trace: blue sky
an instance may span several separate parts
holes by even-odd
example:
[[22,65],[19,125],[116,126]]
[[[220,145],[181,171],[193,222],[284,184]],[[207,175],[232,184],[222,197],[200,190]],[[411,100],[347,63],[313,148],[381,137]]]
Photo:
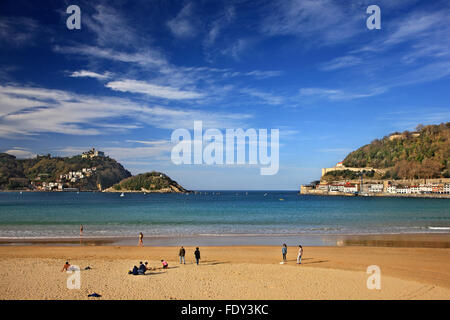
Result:
[[[319,178],[321,168],[333,165],[354,149],[395,131],[412,130],[418,123],[429,124],[450,121],[450,5],[448,1],[336,1],[330,0],[228,1],[33,1],[5,0],[0,3],[0,150],[23,158],[45,153],[63,156],[78,154],[94,146],[119,161],[133,173],[157,170],[165,172],[189,189],[298,189],[300,184]],[[192,130],[194,120],[202,120],[205,128],[280,129],[280,169],[275,176],[261,176],[259,166],[240,166],[174,165],[170,160],[170,134],[179,127]],[[373,3],[381,7],[381,30],[368,30],[366,8]],[[81,30],[68,30],[66,8],[73,3],[81,8]]]

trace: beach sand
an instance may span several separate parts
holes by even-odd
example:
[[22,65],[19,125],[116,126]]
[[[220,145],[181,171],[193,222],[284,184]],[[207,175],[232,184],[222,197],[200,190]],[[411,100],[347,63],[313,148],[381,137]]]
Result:
[[[201,247],[202,260],[199,266],[194,264],[193,247],[186,247],[187,265],[180,265],[178,259],[178,247],[83,246],[79,247],[25,246],[0,246],[0,299],[88,299],[87,295],[95,292],[101,294],[103,299],[222,299],[226,300],[241,299],[450,299],[450,249],[436,248],[345,247],[304,247],[303,265],[296,265],[297,247],[288,247],[288,262],[281,265],[281,247],[269,246],[241,246]],[[67,260],[81,268],[81,289],[67,289],[67,279],[69,275],[61,271],[63,264]],[[368,275],[366,271],[369,265],[378,265],[381,270],[381,290],[368,290],[367,285]],[[149,261],[151,267],[158,268],[143,276],[127,275],[128,271],[140,261]],[[169,263],[169,269],[161,269],[160,259],[166,259]],[[92,270],[82,270],[89,265]]]

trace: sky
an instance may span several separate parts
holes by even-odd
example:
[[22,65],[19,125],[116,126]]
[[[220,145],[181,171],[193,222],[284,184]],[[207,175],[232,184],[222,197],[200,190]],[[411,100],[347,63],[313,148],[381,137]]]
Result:
[[[21,158],[50,153],[55,156],[72,156],[95,147],[121,163],[134,174],[155,170],[164,172],[188,189],[207,190],[298,190],[300,185],[320,178],[321,168],[332,166],[358,147],[396,131],[413,130],[419,124],[437,124],[450,120],[450,3],[446,1],[391,0],[351,1],[326,0],[216,1],[177,1],[163,0],[141,1],[42,1],[2,0],[0,4],[0,150]],[[183,128],[193,131],[194,121],[202,121],[204,129],[256,129],[279,129],[279,171],[273,175],[260,175],[260,165],[174,164],[171,160],[173,130]],[[367,29],[366,21],[370,15],[365,11],[370,4],[381,8],[381,29]],[[81,29],[68,29],[66,21],[70,15],[65,11],[71,4],[80,7]]]

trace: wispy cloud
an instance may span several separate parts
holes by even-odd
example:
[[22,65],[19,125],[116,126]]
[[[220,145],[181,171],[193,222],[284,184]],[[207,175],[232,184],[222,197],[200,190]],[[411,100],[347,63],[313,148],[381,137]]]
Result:
[[14,47],[27,45],[34,44],[35,38],[45,27],[41,27],[37,21],[31,18],[27,17],[0,17],[0,43],[4,49],[10,46]]
[[167,65],[167,61],[162,54],[155,50],[148,48],[142,51],[134,52],[130,52],[118,51],[114,49],[86,45],[74,46],[59,46],[57,45],[53,47],[55,52],[66,54],[84,55],[84,56],[104,59],[114,61],[128,63],[133,63],[145,66],[161,67]]
[[354,90],[352,91],[344,90],[340,89],[318,88],[301,88],[299,91],[300,95],[306,97],[308,96],[313,97],[317,97],[326,98],[332,100],[350,100],[354,99],[365,98],[377,95],[384,93],[386,89],[383,87],[378,87],[370,89],[366,92],[358,92]]
[[330,45],[345,41],[362,31],[362,28],[358,28],[358,24],[364,17],[364,12],[360,10],[360,14],[353,6],[346,6],[337,1],[327,0],[287,0],[273,2],[266,10],[266,16],[263,20],[261,26],[261,31],[265,34],[274,36],[279,35],[293,35],[303,38],[314,39],[322,45]]
[[203,97],[203,95],[199,93],[191,91],[179,90],[181,89],[152,84],[141,81],[127,79],[127,80],[116,81],[108,82],[105,86],[111,89],[117,91],[125,92],[138,93],[160,98],[177,100],[192,99],[197,99]]
[[107,72],[101,74],[91,71],[83,70],[79,70],[81,71],[75,71],[73,72],[68,76],[76,78],[83,77],[87,77],[94,78],[102,80],[107,79],[110,77],[111,77],[111,73]]
[[118,46],[134,45],[138,40],[137,32],[131,27],[126,19],[116,10],[113,7],[100,4],[95,6],[96,13],[89,15],[83,15],[83,24],[95,35],[96,45],[103,46],[120,45]]
[[223,29],[227,27],[235,18],[236,13],[235,12],[235,8],[232,6],[228,6],[222,11],[218,17],[214,19],[208,32],[204,40],[204,44],[207,48],[213,46],[216,40],[219,36]]
[[[0,136],[30,135],[48,132],[82,136],[91,135],[99,135],[138,128],[140,123],[162,129],[191,128],[194,120],[200,120],[204,122],[204,127],[212,127],[217,128],[246,126],[246,121],[252,118],[251,114],[208,111],[198,110],[186,108],[182,109],[171,108],[162,106],[150,106],[134,102],[128,99],[114,97],[82,95],[72,93],[67,91],[33,87],[7,86],[0,86]],[[122,124],[124,118],[128,120]],[[129,123],[134,120],[135,124]]]
[[338,57],[328,62],[322,64],[320,67],[321,70],[328,71],[340,69],[349,67],[357,65],[362,63],[362,59],[358,57],[350,55],[348,56]]
[[242,89],[241,92],[250,96],[255,97],[263,101],[268,104],[273,105],[279,105],[281,104],[285,101],[282,97],[274,95],[270,93],[261,91],[260,90],[252,89],[246,88],[248,89]]
[[194,25],[195,23],[192,16],[193,7],[193,3],[188,3],[181,9],[177,16],[167,22],[167,25],[174,36],[178,38],[193,38],[196,34],[196,29]]

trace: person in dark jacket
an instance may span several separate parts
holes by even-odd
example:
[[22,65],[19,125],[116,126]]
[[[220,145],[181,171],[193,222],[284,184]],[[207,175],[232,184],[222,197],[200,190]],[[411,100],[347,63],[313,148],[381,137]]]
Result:
[[141,261],[140,264],[138,272],[140,275],[144,275],[147,268],[146,267]]
[[136,266],[134,266],[131,272],[133,275],[138,275],[138,267]]
[[185,264],[185,250],[183,246],[182,246],[179,251],[180,263],[181,265],[182,263]]
[[194,253],[194,254],[196,261],[197,266],[199,263],[200,257],[201,259],[200,255],[200,252],[198,247],[197,247]]

